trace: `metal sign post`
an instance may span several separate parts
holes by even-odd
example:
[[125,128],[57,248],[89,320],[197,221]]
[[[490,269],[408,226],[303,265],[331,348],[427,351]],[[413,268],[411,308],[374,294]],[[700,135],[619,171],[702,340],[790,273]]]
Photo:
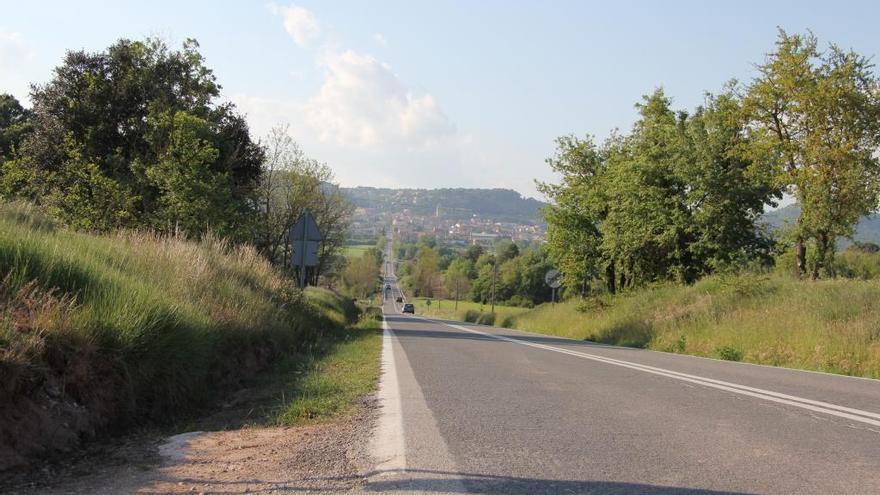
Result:
[[552,288],[551,299],[551,303],[555,303],[556,293],[557,289],[562,285],[562,274],[555,269],[551,269],[546,273],[545,278],[545,283]]
[[323,240],[318,226],[310,212],[306,209],[294,225],[290,228],[288,237],[291,243],[292,252],[291,257],[291,266],[299,267],[299,285],[301,289],[305,289],[305,273],[308,266],[317,266],[318,262],[318,244]]

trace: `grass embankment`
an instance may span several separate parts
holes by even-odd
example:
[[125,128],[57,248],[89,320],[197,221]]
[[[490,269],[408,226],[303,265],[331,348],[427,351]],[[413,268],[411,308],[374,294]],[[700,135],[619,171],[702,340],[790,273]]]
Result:
[[427,298],[407,299],[414,304],[417,314],[432,317],[491,325],[510,326],[517,316],[527,311],[527,308],[496,305],[494,317],[491,312],[492,307],[488,304],[483,305],[470,301],[458,301],[458,309],[455,309],[455,301],[446,299],[440,300],[431,298],[431,306],[426,304]]
[[353,303],[326,291],[310,291],[304,299],[252,248],[233,247],[220,240],[208,238],[199,243],[132,232],[98,236],[61,229],[28,206],[0,204],[0,410],[0,467],[22,461],[22,455],[74,445],[84,436],[145,421],[163,421],[206,406],[219,392],[239,385],[243,379],[269,367],[283,356],[308,355],[328,338],[337,339],[342,327],[358,313]]
[[710,277],[690,286],[662,286],[613,297],[587,301],[574,300],[554,305],[546,304],[516,316],[512,327],[529,331],[612,344],[709,357],[867,377],[880,378],[880,285],[880,281],[847,280],[799,281],[782,276],[743,275],[736,277]]
[[320,358],[303,362],[295,359],[284,359],[280,366],[282,374],[288,378],[289,400],[282,399],[282,403],[272,419],[277,423],[287,425],[305,424],[325,421],[343,416],[358,409],[357,400],[373,391],[380,374],[380,355],[382,346],[380,321],[371,318],[363,320],[356,328],[346,330],[335,339],[330,350]]

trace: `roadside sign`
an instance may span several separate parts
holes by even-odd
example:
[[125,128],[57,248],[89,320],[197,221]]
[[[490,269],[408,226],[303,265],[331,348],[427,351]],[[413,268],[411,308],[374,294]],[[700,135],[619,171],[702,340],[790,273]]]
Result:
[[431,301],[432,300],[428,299],[427,298],[425,302],[426,306],[430,306],[431,305]]
[[306,267],[317,265],[319,260],[318,253],[318,244],[323,240],[318,226],[311,213],[306,209],[296,222],[290,229],[288,233],[288,238],[291,243],[291,255],[290,264],[295,267],[299,267],[300,271],[300,287],[304,289]]
[[557,289],[562,285],[562,274],[554,269],[550,269],[545,275],[545,283],[552,289],[551,298],[551,303],[555,303]]
[[546,273],[545,277],[545,281],[547,285],[554,289],[559,288],[562,284],[562,274],[555,269],[551,269]]

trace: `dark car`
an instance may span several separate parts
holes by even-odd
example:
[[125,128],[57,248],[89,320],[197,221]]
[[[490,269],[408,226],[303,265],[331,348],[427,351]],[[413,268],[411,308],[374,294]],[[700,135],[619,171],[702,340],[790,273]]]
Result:
[[396,302],[398,303],[402,303],[403,302],[403,298],[399,296],[396,298]]
[[403,305],[402,313],[407,313],[414,314],[414,305],[411,303],[407,303]]

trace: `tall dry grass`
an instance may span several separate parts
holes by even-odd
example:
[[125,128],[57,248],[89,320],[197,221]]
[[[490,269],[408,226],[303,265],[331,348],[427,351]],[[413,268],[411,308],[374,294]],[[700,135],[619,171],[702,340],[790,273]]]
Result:
[[264,368],[282,354],[305,352],[323,336],[352,318],[353,306],[330,292],[314,290],[305,299],[252,248],[232,246],[221,239],[209,237],[200,242],[139,232],[97,236],[60,229],[29,204],[0,204],[0,382],[2,401],[47,392],[92,408],[106,423],[121,424],[148,419],[165,419],[203,405],[219,391]]
[[840,279],[813,281],[799,281],[780,275],[747,275],[710,277],[690,286],[669,285],[650,288],[623,295],[582,301],[574,300],[555,305],[546,304],[515,317],[514,326],[524,330],[612,344],[726,359],[868,377],[880,378],[880,281]]

